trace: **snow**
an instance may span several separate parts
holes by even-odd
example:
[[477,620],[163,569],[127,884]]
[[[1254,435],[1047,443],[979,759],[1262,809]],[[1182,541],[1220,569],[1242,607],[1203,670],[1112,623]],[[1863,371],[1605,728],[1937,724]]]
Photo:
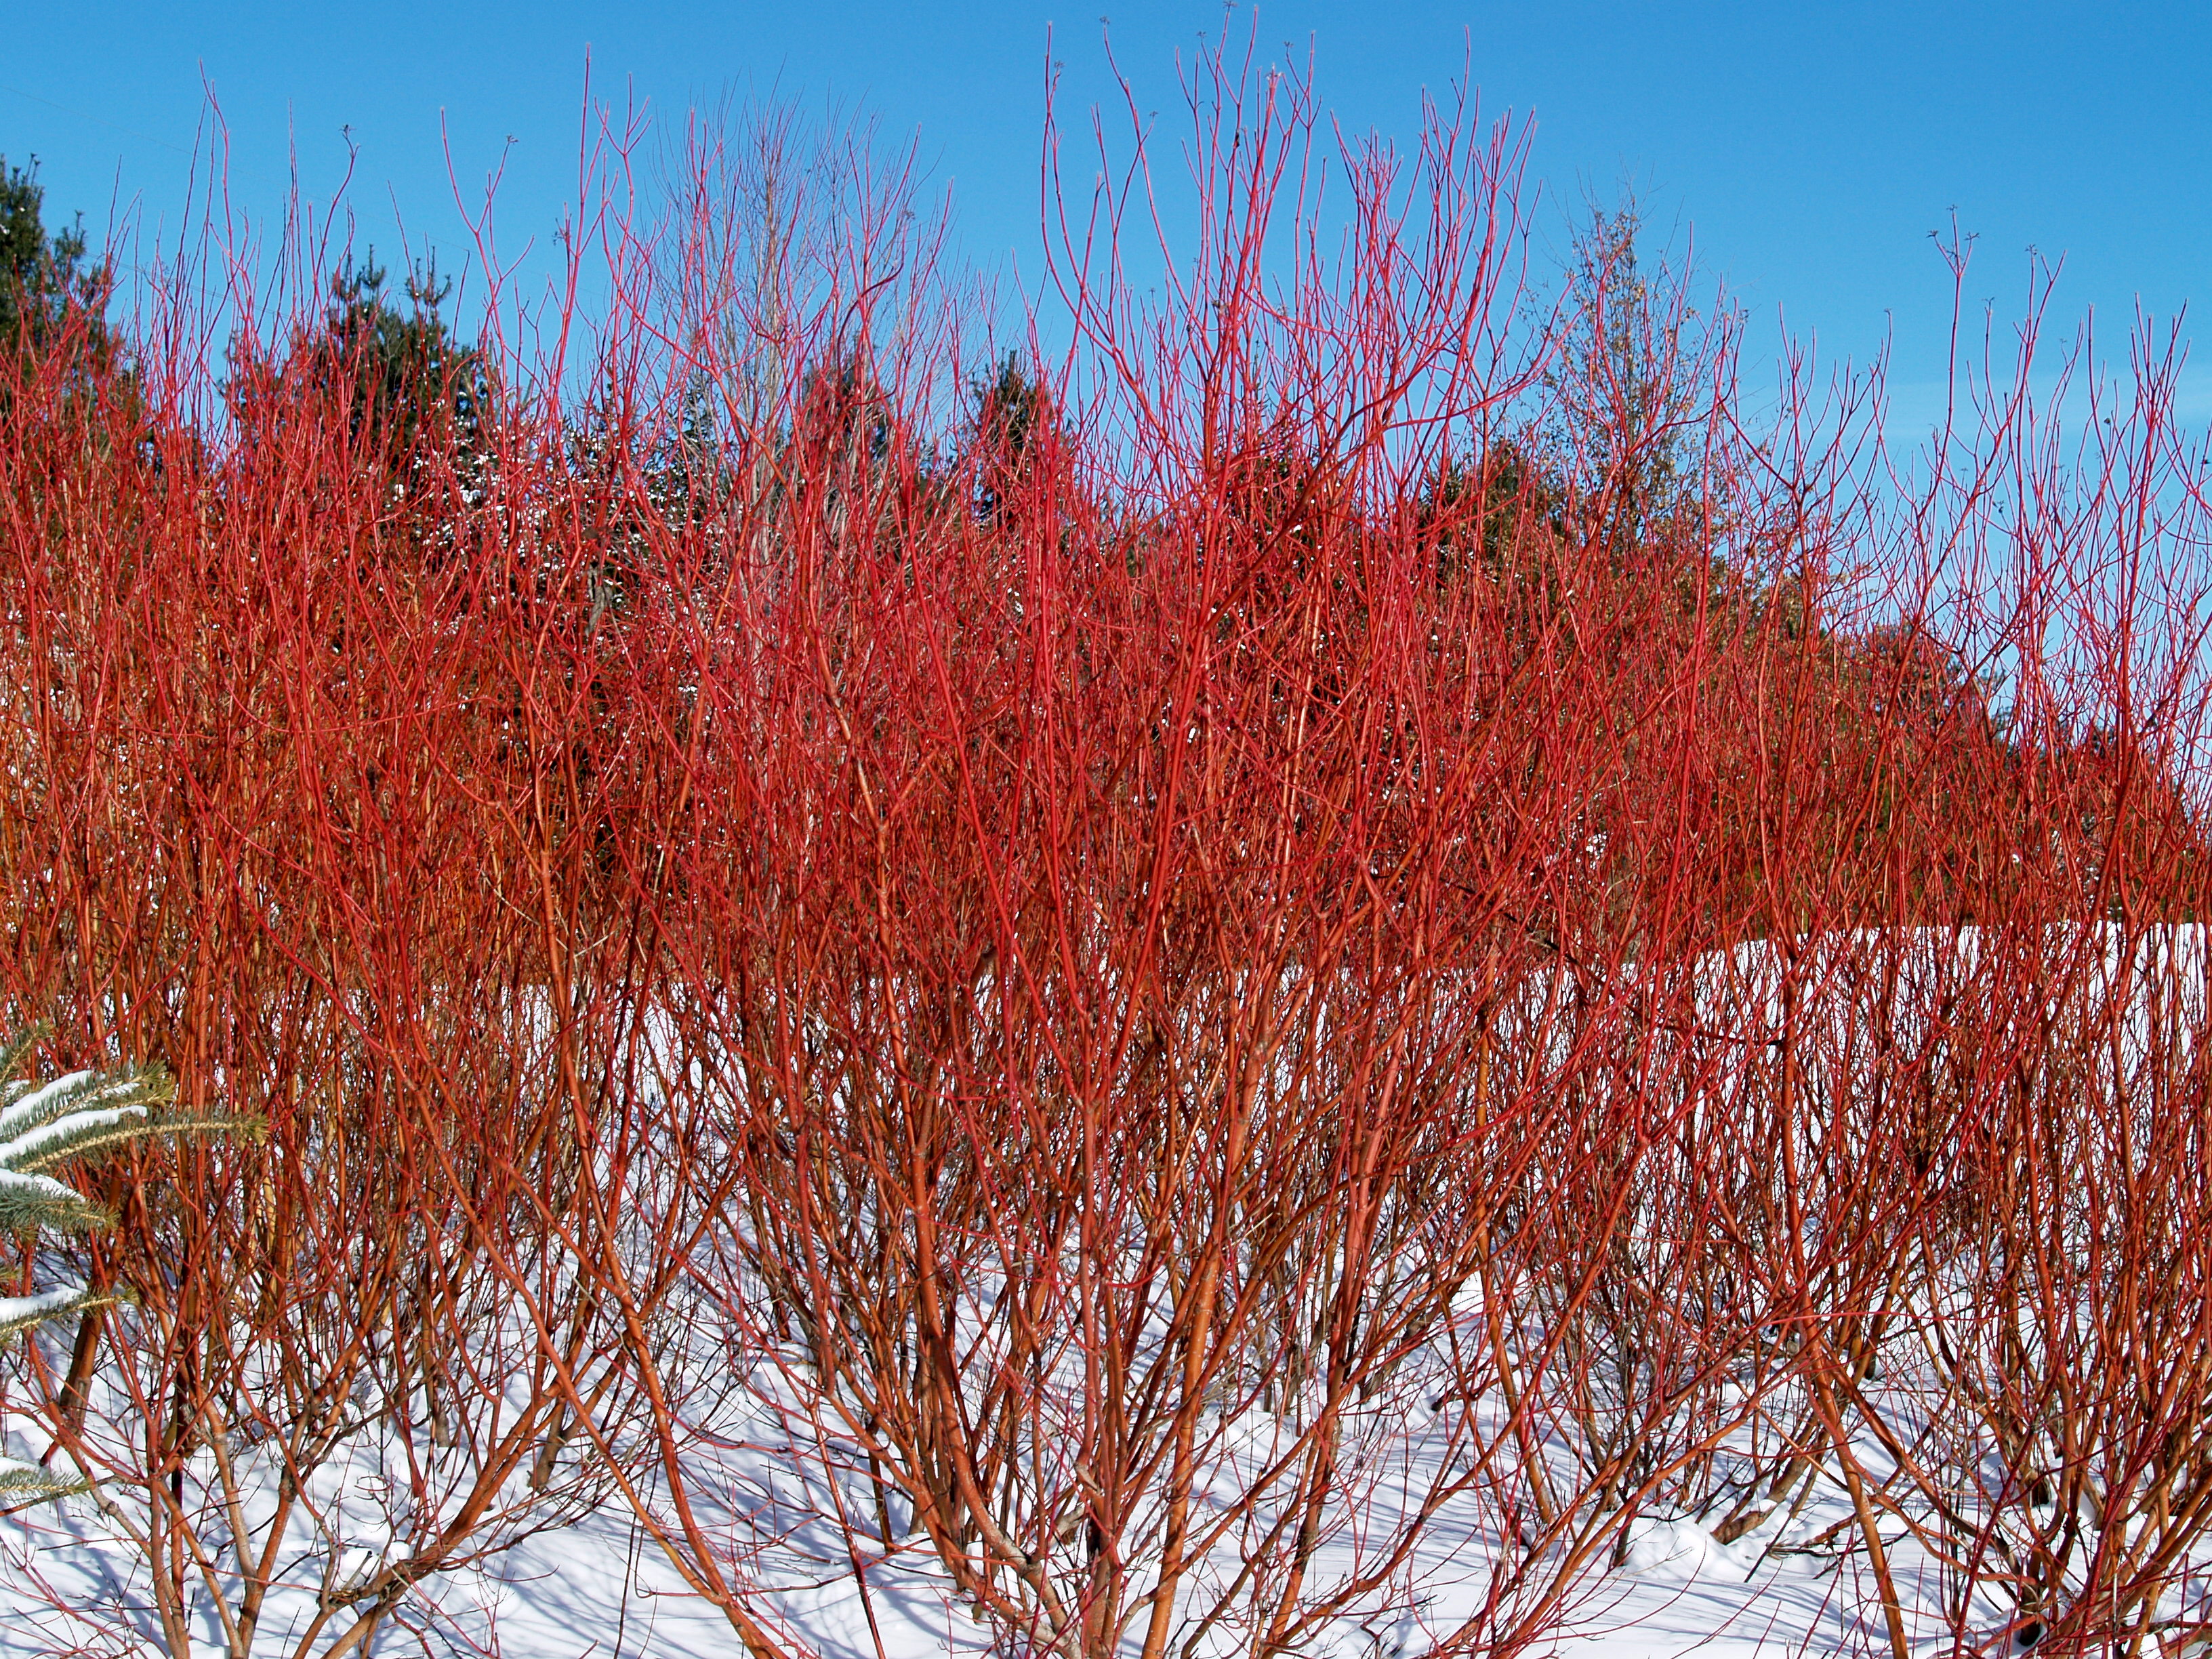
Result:
[[9,1134],[21,1124],[39,1122],[56,1103],[82,1088],[94,1075],[88,1070],[62,1075],[21,1094],[0,1112],[0,1134]]
[[[886,1539],[858,1519],[847,1534],[828,1521],[840,1502],[866,1509],[820,1455],[837,1437],[768,1409],[774,1378],[709,1394],[684,1455],[708,1534],[726,1541],[726,1567],[767,1589],[761,1607],[802,1652],[858,1659],[1018,1652],[969,1613],[900,1504]],[[1841,1466],[1831,1455],[1806,1485],[1768,1503],[1758,1524],[1724,1543],[1716,1537],[1729,1502],[1692,1514],[1654,1508],[1571,1577],[1556,1616],[1528,1647],[1622,1659],[1886,1650],[1883,1617]],[[601,1469],[580,1452],[544,1493],[527,1489],[528,1462],[500,1490],[484,1553],[416,1583],[369,1652],[557,1659],[720,1656],[738,1650],[728,1621],[687,1586]],[[235,1435],[228,1447],[252,1539],[276,1538],[285,1568],[252,1651],[290,1656],[332,1601],[404,1555],[416,1508],[466,1484],[437,1447],[393,1443],[365,1416],[307,1474],[303,1503],[278,1525],[276,1498],[287,1463],[274,1448]],[[0,1522],[0,1655],[165,1652],[149,1595],[146,1517],[119,1494],[70,1498]],[[1477,1492],[1422,1545],[1411,1574],[1316,1634],[1305,1650],[1353,1659],[1419,1655],[1474,1617],[1516,1548]],[[1408,1361],[1399,1391],[1346,1426],[1346,1463],[1364,1455],[1358,1511],[1323,1544],[1316,1576],[1343,1571],[1364,1545],[1359,1522],[1383,1530],[1471,1441],[1500,1437],[1498,1401],[1458,1402],[1426,1395],[1419,1356]],[[1913,1650],[1951,1653],[1961,1634],[1984,1652],[2016,1650],[2017,1609],[1984,1583],[1966,1591],[1911,1531],[1884,1516],[1882,1537]],[[2122,1065],[2144,1052],[2154,986],[2179,1000],[2162,1017],[2192,1039],[2205,1018],[2205,940],[2197,927],[2159,931],[2124,957],[2111,930],[2087,929],[2051,947],[2075,952],[2093,988],[2136,987]],[[1984,947],[1972,933],[1928,933],[1884,944],[1903,989],[1881,992],[1891,1036],[1934,1041],[1939,1000],[1974,972]],[[1753,1044],[1781,1018],[1782,951],[1759,945],[1698,964],[1699,1017]],[[1796,1017],[1831,1024],[1847,1054],[1875,974],[1874,939],[1812,941],[1796,969],[1823,989]],[[1212,1427],[1219,1491],[1229,1492],[1294,1434],[1294,1425],[1254,1407]],[[1925,1367],[1888,1351],[1868,1398],[1900,1424],[1924,1422]],[[2212,1553],[2192,1559],[2160,1613],[2202,1615]],[[6,1454],[32,1462],[47,1449],[31,1418],[0,1413]],[[202,1598],[193,1655],[225,1652],[216,1613]],[[1889,1462],[1877,1437],[1863,1432],[1850,1445],[1859,1466],[1879,1474]],[[1225,1628],[1196,1646],[1199,1655],[1247,1651],[1249,1636]],[[528,1346],[486,1326],[486,1365]],[[641,1460],[644,1502],[665,1519],[667,1504]],[[1208,1570],[1217,1585],[1234,1565],[1233,1532]],[[68,1294],[60,1290],[0,1301],[0,1315]],[[1480,1320],[1479,1297],[1454,1304],[1455,1320]],[[307,1647],[325,1652],[343,1620]],[[1563,1469],[1571,1450],[1553,1444],[1547,1454]],[[220,1559],[210,1576],[234,1586]]]
[[80,1195],[73,1189],[51,1177],[0,1168],[0,1189],[7,1189],[27,1194],[45,1202],[71,1205],[82,1202]]
[[55,1310],[69,1307],[81,1292],[81,1287],[64,1285],[27,1297],[0,1297],[0,1328],[4,1328],[19,1320],[33,1320]]
[[115,1128],[129,1119],[144,1120],[149,1114],[146,1105],[135,1104],[110,1109],[73,1111],[30,1130],[0,1146],[0,1165],[12,1169],[93,1131]]

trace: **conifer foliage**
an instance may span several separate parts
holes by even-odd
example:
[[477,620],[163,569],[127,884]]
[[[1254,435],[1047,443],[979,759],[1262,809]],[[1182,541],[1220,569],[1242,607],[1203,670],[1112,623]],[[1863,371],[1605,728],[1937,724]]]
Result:
[[[87,261],[88,244],[80,222],[49,234],[42,218],[44,189],[38,182],[35,160],[31,167],[11,166],[0,155],[0,343],[33,347],[46,344],[58,333],[71,301],[96,308],[107,283],[106,264]],[[104,351],[107,339],[104,325],[94,328],[94,344]]]
[[[21,1079],[0,1086],[0,1227],[19,1235],[51,1231],[80,1233],[114,1225],[114,1215],[49,1172],[60,1164],[153,1134],[214,1132],[236,1126],[221,1115],[181,1116],[162,1111],[174,1098],[174,1083],[159,1066],[124,1066],[99,1071],[80,1070],[43,1083]],[[28,1296],[0,1297],[0,1338],[107,1304],[114,1298],[84,1285],[64,1283]],[[47,1498],[81,1489],[78,1484],[57,1480],[40,1468],[0,1458],[0,1499]],[[42,1034],[35,1028],[14,1038],[0,1053],[0,1077],[12,1073]]]

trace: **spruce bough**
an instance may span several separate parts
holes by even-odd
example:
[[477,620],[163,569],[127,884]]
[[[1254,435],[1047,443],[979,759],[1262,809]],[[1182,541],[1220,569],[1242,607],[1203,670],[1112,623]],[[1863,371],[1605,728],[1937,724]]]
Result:
[[[82,1233],[114,1224],[114,1216],[46,1171],[65,1160],[93,1154],[118,1144],[157,1134],[227,1131],[246,1126],[226,1115],[184,1116],[163,1111],[176,1096],[173,1082],[160,1066],[130,1066],[73,1073],[46,1083],[15,1079],[0,1085],[0,1229],[22,1235],[49,1231]],[[83,1285],[63,1285],[31,1296],[0,1297],[0,1340],[37,1325],[112,1303],[114,1297]],[[0,1457],[0,1499],[19,1501],[58,1496],[82,1489],[81,1484],[58,1480],[40,1468]],[[0,1048],[0,1078],[9,1078],[42,1034],[34,1028]]]

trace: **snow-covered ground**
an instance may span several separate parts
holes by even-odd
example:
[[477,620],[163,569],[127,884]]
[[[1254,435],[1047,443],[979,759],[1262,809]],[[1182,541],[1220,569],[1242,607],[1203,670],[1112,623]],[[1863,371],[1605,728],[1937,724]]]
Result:
[[[1840,1481],[1826,1481],[1794,1520],[1783,1516],[1726,1546],[1692,1520],[1638,1519],[1626,1562],[1595,1573],[1534,1652],[1561,1650],[1606,1659],[1875,1651],[1887,1644],[1883,1621]],[[622,1509],[608,1505],[562,1531],[538,1535],[493,1560],[431,1581],[382,1633],[371,1652],[502,1655],[508,1659],[720,1659],[738,1650],[729,1622],[686,1587]],[[0,1560],[8,1574],[9,1603],[0,1613],[0,1651],[18,1655],[163,1653],[130,1549],[103,1539],[93,1517],[48,1517],[29,1527],[11,1522]],[[874,1570],[866,1608],[848,1572],[811,1594],[780,1597],[790,1634],[827,1659],[992,1654],[993,1635],[947,1595],[940,1575],[892,1565]],[[1346,1626],[1310,1650],[1353,1659],[1420,1653],[1472,1599],[1443,1592],[1415,1610]],[[1908,1547],[1893,1559],[1916,1652],[1953,1651],[1939,1574]],[[313,1613],[311,1597],[282,1598],[255,1651],[289,1655]],[[1979,1626],[1988,1651],[2004,1652],[2008,1610],[1990,1600]],[[211,1630],[196,1653],[223,1652]]]
[[[1796,1382],[1760,1382],[1759,1366],[1714,1373],[1698,1398],[1724,1424],[1693,1514],[1659,1480],[1629,1514],[1585,1492],[1581,1522],[1533,1527],[1528,1470],[1501,1454],[1496,1476],[1449,1478],[1513,1443],[1503,1386],[1455,1401],[1443,1351],[1494,1312],[1472,1291],[1453,1302],[1451,1319],[1340,1431],[1344,1489],[1314,1556],[1310,1582],[1322,1588],[1374,1561],[1428,1493],[1446,1494],[1413,1555],[1301,1637],[1299,1650],[1356,1659],[1420,1655],[1469,1632],[1487,1604],[1519,1614],[1525,1650],[1612,1656],[1883,1651],[1891,1642],[1854,1479],[1887,1492],[1873,1504],[1905,1640],[1914,1652],[2018,1651],[2027,1632],[2014,1589],[2039,1540],[2094,1536],[2096,1516],[2061,1516],[1980,1429],[1995,1409],[1971,1397],[1974,1356],[1952,1348],[1942,1303],[1987,1264],[1936,1262],[1922,1287],[1900,1297],[1876,1374],[1857,1384],[1846,1460],[1828,1445],[1784,1490],[1762,1497],[1778,1454],[1824,1407]],[[239,1658],[240,1559],[263,1553],[278,1567],[250,1653],[325,1655],[359,1610],[349,1595],[459,1512],[471,1487],[465,1461],[524,1401],[489,1390],[464,1448],[392,1443],[371,1413],[338,1421],[307,1467],[243,1431],[195,1457],[175,1486],[197,1522],[190,1544],[146,1542],[159,1505],[144,1492],[74,1497],[0,1521],[0,1654],[119,1655],[168,1653],[149,1591],[151,1551],[189,1547],[193,1653]],[[860,1453],[789,1358],[743,1375],[731,1327],[697,1323],[682,1456],[704,1537],[719,1541],[719,1564],[760,1592],[750,1606],[796,1653],[867,1659],[1044,1650],[975,1616],[900,1501],[872,1512]],[[378,1655],[719,1656],[741,1650],[728,1619],[687,1585],[586,1442],[577,1441],[549,1480],[525,1458],[467,1519],[481,1549],[407,1587],[363,1651]],[[1971,934],[1820,941],[1796,971],[1817,993],[1791,1017],[1828,1033],[1805,1075],[1844,1108],[1854,1057],[1875,1047],[1936,1045],[1985,954]],[[1170,1650],[1200,1656],[1256,1650],[1252,1629],[1194,1622],[1218,1595],[1236,1607],[1238,1563],[1290,1503],[1280,1480],[1255,1474],[1299,1441],[1301,1403],[1252,1392],[1205,1427],[1199,1503],[1224,1515],[1255,1491],[1249,1527],[1227,1527],[1188,1587]],[[2075,995],[2119,994],[2133,1012],[2110,1052],[2122,1082],[2164,1042],[2167,1075],[2203,1027],[2206,972],[2202,929],[2159,930],[2130,957],[2101,929],[2051,945],[2074,956]],[[1777,952],[1762,947],[1703,964],[1697,1016],[1746,1052],[1758,1051],[1784,1017]],[[1540,1485],[1571,1495],[1593,1444],[1565,1407],[1526,1419]],[[2212,1590],[2212,1552],[2191,1538],[2166,1572],[2154,1624],[2202,1618]],[[667,1500],[635,1418],[614,1439],[642,1504],[665,1521]],[[34,1418],[0,1413],[1,1453],[33,1462],[47,1449]],[[509,1310],[487,1317],[484,1356],[495,1369],[526,1350]],[[123,1437],[140,1420],[109,1381],[93,1413]],[[2163,1510],[2107,1530],[2124,1544],[2168,1522]],[[1922,1456],[1920,1475],[1891,1480],[1902,1444]],[[1723,1543],[1723,1518],[1755,1511],[1759,1521]],[[2176,1421],[2204,1422],[2212,1413],[2166,1398]],[[1535,1563],[1532,1579],[1501,1593],[1505,1576]],[[1603,1541],[1568,1564],[1577,1535]],[[1556,1604],[1540,1595],[1559,1563]]]

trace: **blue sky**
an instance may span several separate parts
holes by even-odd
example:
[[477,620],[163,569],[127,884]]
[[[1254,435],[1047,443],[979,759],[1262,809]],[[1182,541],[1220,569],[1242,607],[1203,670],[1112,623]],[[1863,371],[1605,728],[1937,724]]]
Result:
[[[1443,90],[1469,62],[1486,111],[1534,117],[1534,169],[1555,210],[1635,183],[1656,239],[1686,242],[1759,321],[1818,338],[1822,357],[1863,356],[1893,337],[1893,385],[1906,406],[1940,380],[1951,289],[1928,234],[1952,219],[1978,237],[1968,296],[2015,316],[2027,289],[2030,246],[2065,262],[2054,313],[2069,325],[2094,306],[2103,348],[2119,354],[2137,304],[2164,318],[2207,293],[2212,265],[2212,7],[2197,4],[1765,3],[1273,3],[1260,9],[1259,39],[1316,64],[1317,96],[1352,131],[1412,137],[1424,88]],[[81,207],[96,241],[119,212],[147,229],[177,223],[210,90],[228,125],[233,204],[264,219],[282,209],[295,156],[306,193],[327,197],[356,149],[349,198],[361,236],[390,262],[401,236],[453,262],[465,244],[447,160],[472,197],[504,159],[497,216],[505,247],[547,235],[573,192],[587,50],[594,93],[673,118],[735,86],[864,106],[891,136],[914,135],[932,181],[950,187],[965,253],[1036,273],[1039,137],[1048,30],[1069,106],[1112,95],[1097,13],[1022,3],[545,4],[139,6],[84,0],[22,9],[0,62],[0,152],[40,157],[51,221]],[[1146,106],[1173,110],[1177,54],[1224,25],[1218,4],[1113,4],[1112,48]],[[2191,413],[2212,413],[2206,364],[2191,375]],[[1242,39],[1253,13],[1237,7],[1228,25]]]

